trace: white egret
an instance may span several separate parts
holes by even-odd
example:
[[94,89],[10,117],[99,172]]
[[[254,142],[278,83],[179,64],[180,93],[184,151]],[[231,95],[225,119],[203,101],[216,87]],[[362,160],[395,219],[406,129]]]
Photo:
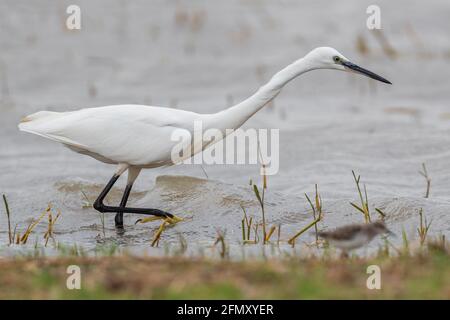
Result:
[[[201,121],[204,130],[215,128],[223,132],[227,129],[237,129],[242,125],[254,114],[277,96],[286,84],[303,73],[318,69],[328,69],[352,72],[362,74],[379,81],[390,84],[389,81],[352,63],[335,49],[327,47],[321,47],[313,50],[302,58],[289,65],[274,75],[270,81],[245,100],[225,110],[211,114],[200,114],[188,111],[153,106],[135,105],[117,105],[83,109],[67,112],[59,112],[41,111],[25,117],[19,124],[20,130],[42,136],[61,143],[76,152],[90,156],[102,162],[118,165],[116,171],[94,203],[94,208],[101,212],[116,212],[115,223],[118,228],[123,227],[123,213],[130,213],[152,215],[160,217],[174,217],[169,213],[158,209],[126,207],[126,204],[133,184],[142,168],[151,168],[172,165],[171,152],[176,142],[171,139],[172,132],[177,129],[184,129],[193,133],[194,121]],[[120,176],[128,170],[127,184],[119,206],[107,206],[102,202]]]

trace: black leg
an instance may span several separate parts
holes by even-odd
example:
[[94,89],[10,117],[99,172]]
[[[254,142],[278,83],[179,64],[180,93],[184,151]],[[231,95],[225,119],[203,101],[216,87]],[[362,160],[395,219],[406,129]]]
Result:
[[95,201],[93,205],[93,206],[97,211],[102,212],[106,212],[102,210],[104,206],[103,203],[103,201],[104,199],[111,189],[120,176],[121,175],[113,175],[113,176]]
[[[120,208],[125,208],[126,206],[127,201],[132,188],[132,184],[130,184],[126,186],[120,205]],[[118,211],[115,217],[115,226],[118,228],[123,228],[123,211]]]
[[107,206],[103,204],[103,201],[109,192],[120,176],[116,174],[113,176],[95,201],[93,206],[97,211],[102,212],[116,212],[116,226],[119,221],[123,226],[123,213],[132,213],[137,214],[152,215],[162,217],[168,217],[173,218],[173,215],[167,212],[158,209],[148,208],[134,208],[126,207],[125,205],[131,190],[131,185],[126,187],[121,203],[120,207],[112,206]]

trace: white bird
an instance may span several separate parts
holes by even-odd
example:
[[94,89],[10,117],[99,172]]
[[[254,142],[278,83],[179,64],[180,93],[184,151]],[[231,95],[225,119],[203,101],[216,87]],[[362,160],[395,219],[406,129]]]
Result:
[[[143,168],[151,168],[172,165],[171,152],[177,142],[170,138],[175,129],[183,129],[193,134],[195,121],[201,121],[204,130],[215,128],[225,133],[227,129],[237,129],[246,122],[249,118],[277,96],[286,84],[303,73],[318,69],[330,69],[358,73],[391,85],[389,81],[352,63],[335,49],[328,47],[319,47],[275,74],[270,80],[247,99],[227,109],[213,114],[200,114],[183,110],[141,105],[117,105],[83,109],[67,112],[59,112],[41,111],[24,117],[18,126],[20,130],[34,134],[59,142],[76,152],[90,156],[102,162],[118,165],[115,173],[94,203],[94,208],[101,212],[116,212],[115,223],[118,228],[123,228],[123,213],[147,214],[162,217],[173,217],[173,215],[158,209],[125,207],[134,182]],[[119,177],[128,170],[127,185],[119,206],[106,206],[102,202]],[[199,152],[207,146],[203,145],[194,152]]]

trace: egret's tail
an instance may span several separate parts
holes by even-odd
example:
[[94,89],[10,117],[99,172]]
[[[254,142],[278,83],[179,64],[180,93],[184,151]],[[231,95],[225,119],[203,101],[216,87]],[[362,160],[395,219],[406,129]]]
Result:
[[64,129],[65,123],[63,120],[69,115],[73,112],[58,112],[44,111],[40,111],[33,114],[29,115],[22,119],[18,126],[19,130],[33,134],[38,135],[51,140],[82,149],[86,149],[86,147],[79,143],[64,135]]
[[20,122],[18,126],[18,128],[22,131],[33,133],[35,133],[35,129],[44,122],[60,115],[60,113],[58,112],[44,111],[40,111],[35,113],[34,113],[23,118]]

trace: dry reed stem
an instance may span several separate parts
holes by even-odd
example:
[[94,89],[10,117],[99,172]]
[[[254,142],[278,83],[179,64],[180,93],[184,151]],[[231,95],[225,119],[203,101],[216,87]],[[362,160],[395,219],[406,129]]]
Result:
[[16,244],[26,244],[30,234],[31,234],[33,230],[36,226],[42,219],[51,209],[51,205],[49,204],[46,210],[41,214],[37,220],[31,222],[26,229],[23,235],[17,234]]
[[364,187],[364,198],[363,196],[360,185],[360,175],[356,176],[356,175],[353,169],[352,172],[356,185],[361,204],[360,206],[359,206],[352,202],[350,202],[350,204],[364,215],[365,221],[366,223],[370,223],[371,221],[367,191],[365,184]]
[[426,217],[423,216],[423,210],[421,207],[419,211],[420,220],[420,224],[418,229],[417,230],[419,235],[420,245],[422,246],[424,245],[427,238],[428,232],[430,228],[432,220],[430,223],[427,223],[427,221]]
[[431,179],[428,174],[425,164],[426,163],[422,163],[422,171],[419,171],[419,175],[420,174],[425,178],[426,182],[426,187],[425,198],[428,198],[430,194],[431,183]]
[[288,240],[288,244],[292,245],[294,248],[295,244],[295,240],[301,235],[309,229],[315,225],[320,221],[320,218],[318,218],[312,222],[301,230],[296,234]]
[[7,195],[3,194],[3,200],[6,212],[7,218],[8,229],[8,233],[9,245],[11,245],[12,244],[14,239],[11,229],[11,225],[10,212],[9,205],[7,201],[6,196]]
[[54,220],[50,210],[48,213],[48,228],[44,235],[45,243],[45,247],[46,247],[50,238],[54,240],[53,233],[54,226],[57,221],[61,215],[61,211],[59,209],[58,212]]

